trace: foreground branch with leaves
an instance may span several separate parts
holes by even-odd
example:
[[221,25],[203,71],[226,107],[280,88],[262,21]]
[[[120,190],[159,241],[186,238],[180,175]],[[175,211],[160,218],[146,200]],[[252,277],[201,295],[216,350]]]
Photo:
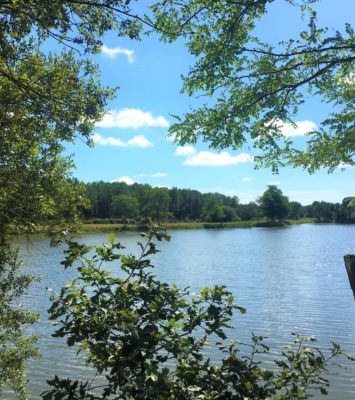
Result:
[[0,233],[0,344],[0,398],[2,394],[1,388],[5,386],[12,389],[19,399],[27,399],[26,378],[24,372],[26,361],[38,354],[35,345],[38,338],[36,335],[26,336],[23,333],[25,325],[35,323],[38,319],[37,314],[26,309],[21,306],[19,298],[24,294],[34,278],[31,276],[21,273],[21,263],[18,258],[18,251],[11,248],[11,247]]
[[[233,311],[246,312],[243,308],[237,306],[231,293],[223,286],[205,288],[197,295],[190,293],[189,288],[179,289],[175,285],[159,281],[153,274],[153,266],[148,258],[158,252],[154,238],[159,241],[169,238],[164,231],[155,227],[149,235],[142,234],[146,242],[139,243],[140,255],[125,255],[123,246],[115,241],[114,235],[109,236],[109,243],[94,248],[71,241],[63,265],[67,268],[77,267],[78,277],[62,288],[60,294],[56,295],[49,311],[51,319],[57,321],[54,337],[65,337],[69,346],[78,346],[78,350],[86,356],[86,363],[97,370],[96,379],[85,381],[62,379],[57,376],[48,382],[52,388],[42,394],[44,400],[57,399],[155,399],[265,399],[275,395],[281,399],[307,399],[311,397],[310,391],[315,389],[326,395],[329,382],[323,377],[329,373],[327,367],[331,359],[345,354],[341,348],[334,344],[327,356],[318,348],[309,346],[309,342],[315,342],[315,338],[305,338],[295,334],[294,344],[285,349],[273,369],[264,369],[258,356],[269,351],[263,337],[253,335],[249,353],[241,352],[241,344],[236,340],[228,342],[225,330],[229,328]],[[212,343],[219,354],[219,360],[211,360],[207,352]]]
[[[177,123],[170,128],[170,132],[179,144],[196,143],[200,138],[214,148],[221,149],[231,147],[236,149],[245,145],[255,149],[256,155],[255,159],[256,165],[270,167],[275,173],[280,166],[288,165],[307,168],[310,173],[325,166],[330,172],[339,166],[354,165],[355,141],[353,100],[354,96],[354,66],[355,56],[354,31],[350,23],[340,29],[320,26],[315,8],[319,0],[241,0],[237,1],[191,0],[187,2],[177,2],[173,0],[161,0],[152,6],[158,30],[162,32],[162,39],[170,43],[183,35],[188,49],[195,61],[183,79],[183,91],[190,96],[204,96],[205,102],[182,116],[177,116]],[[330,104],[330,111],[323,105],[326,116],[319,127],[309,128],[306,149],[285,135],[286,123],[295,126],[297,115],[304,102],[308,102],[313,97],[317,97],[320,102]],[[267,40],[258,31],[268,13],[272,13],[277,5],[291,12],[293,21],[300,16],[299,24],[304,26],[298,35],[285,40],[280,32],[274,33],[278,39],[276,44]],[[305,25],[302,20],[309,21]]]

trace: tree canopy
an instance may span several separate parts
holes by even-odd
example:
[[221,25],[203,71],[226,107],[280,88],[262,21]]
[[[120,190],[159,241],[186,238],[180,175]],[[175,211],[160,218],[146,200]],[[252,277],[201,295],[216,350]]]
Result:
[[[0,3],[0,10],[3,15],[1,39],[2,56],[5,61],[0,68],[0,76],[30,92],[32,98],[50,94],[34,75],[23,75],[11,66],[17,60],[30,61],[27,55],[32,54],[37,44],[49,39],[53,40],[83,57],[98,51],[102,44],[100,39],[105,32],[113,30],[119,35],[139,40],[142,31],[158,33],[162,40],[170,42],[182,37],[196,61],[184,78],[183,91],[190,95],[206,96],[206,103],[179,117],[169,131],[179,144],[194,143],[200,138],[219,150],[227,147],[238,148],[245,144],[256,149],[255,165],[271,167],[275,172],[282,165],[303,166],[311,172],[324,166],[330,171],[339,166],[354,164],[355,144],[354,114],[352,103],[354,96],[354,31],[349,23],[341,29],[335,30],[319,26],[314,6],[319,0],[242,0],[234,1],[190,0],[182,3],[174,0],[151,1],[143,8],[137,1],[99,0],[95,2],[74,0],[47,2],[43,0],[20,1]],[[276,44],[265,42],[254,30],[263,22],[263,18],[275,6],[283,3],[294,9],[295,18],[302,16],[308,23],[297,36]],[[308,133],[306,148],[299,148],[284,132],[285,124],[294,124],[300,107],[311,96],[316,96],[325,103],[330,104],[332,110],[319,126]],[[77,127],[87,135],[92,118],[77,119]],[[68,77],[73,84],[79,76],[74,73]],[[55,103],[59,106],[60,96]]]
[[[122,35],[133,36],[134,26],[128,23],[130,16],[124,17],[128,3],[124,1],[108,1],[100,0],[95,3],[82,1],[9,0],[0,2],[0,168],[0,360],[0,392],[3,386],[11,386],[21,399],[26,399],[25,361],[36,353],[33,347],[36,337],[23,337],[23,325],[36,321],[36,316],[23,308],[17,299],[25,292],[32,278],[22,275],[16,250],[12,249],[12,236],[33,231],[36,223],[46,227],[51,233],[68,232],[76,222],[83,200],[81,187],[70,179],[71,158],[62,155],[65,144],[78,138],[89,142],[95,122],[102,117],[106,104],[116,90],[101,87],[97,68],[89,59],[89,54],[98,50],[101,45],[98,38],[109,29],[118,29]],[[57,45],[55,51],[49,51],[53,44]],[[121,10],[121,18],[116,17]]]
[[[153,6],[158,29],[162,31],[162,39],[171,42],[181,36],[185,37],[187,49],[197,60],[184,78],[183,92],[189,95],[206,96],[206,103],[177,118],[177,123],[171,127],[170,132],[179,144],[194,143],[200,138],[209,143],[212,148],[222,149],[230,146],[236,149],[245,144],[256,149],[256,166],[269,166],[275,171],[281,166],[288,165],[305,167],[311,172],[323,166],[331,171],[335,168],[346,164],[354,165],[355,145],[354,111],[353,107],[355,46],[354,32],[349,23],[343,29],[332,31],[317,25],[317,14],[311,7],[316,0],[283,0],[294,8],[295,19],[300,12],[308,21],[308,25],[297,37],[281,41],[276,45],[266,42],[255,33],[255,28],[262,23],[262,19],[279,0],[250,0],[226,1],[193,0],[179,3],[173,0],[163,0]],[[282,133],[285,124],[294,124],[299,108],[310,96],[317,96],[322,101],[331,105],[332,111],[323,121],[320,127],[308,132],[307,148],[300,148]]]
[[352,223],[355,219],[354,209],[355,205],[353,197],[345,197],[341,203],[335,203],[314,201],[311,205],[303,205],[298,202],[288,200],[277,187],[273,186],[268,188],[261,196],[258,203],[252,202],[243,205],[236,196],[231,197],[218,193],[202,193],[196,190],[175,188],[170,189],[164,188],[155,188],[147,184],[138,184],[128,185],[122,182],[107,182],[100,181],[83,184],[87,199],[87,205],[82,211],[83,220],[87,223],[128,223],[146,226],[149,221],[171,222],[186,221],[215,222],[254,221],[262,225],[264,218],[285,219],[297,220],[301,218],[312,218],[320,222],[331,222]]
[[[98,70],[90,59],[90,54],[98,51],[102,44],[100,37],[110,29],[115,29],[120,35],[137,36],[139,29],[139,19],[130,17],[127,1],[100,0],[96,2],[71,0],[67,1],[21,0],[0,3],[1,22],[0,41],[0,93],[1,109],[0,124],[2,132],[0,150],[0,181],[2,188],[0,196],[0,220],[2,226],[9,225],[30,229],[34,221],[45,223],[52,221],[53,228],[65,214],[67,224],[75,215],[79,197],[69,190],[68,172],[72,164],[70,159],[62,156],[65,143],[74,141],[77,136],[88,142],[95,123],[103,116],[105,106],[116,90],[100,86]],[[55,51],[48,51],[54,44]],[[69,211],[69,205],[75,209]]]
[[273,185],[269,185],[267,190],[263,194],[260,198],[259,202],[263,211],[264,215],[272,220],[285,220],[289,212],[290,207],[288,198],[282,194],[282,192],[277,186]]

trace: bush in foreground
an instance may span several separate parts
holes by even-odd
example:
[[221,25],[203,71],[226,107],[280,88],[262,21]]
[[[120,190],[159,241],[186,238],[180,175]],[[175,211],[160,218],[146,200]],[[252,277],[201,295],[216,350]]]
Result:
[[[295,334],[293,345],[287,347],[275,362],[275,369],[264,369],[257,356],[270,351],[261,337],[253,335],[248,355],[240,352],[241,343],[236,340],[228,341],[225,331],[229,326],[233,311],[244,313],[244,309],[235,305],[233,295],[223,286],[205,288],[197,295],[190,293],[188,288],[180,289],[175,286],[160,281],[153,275],[153,266],[148,257],[158,252],[154,240],[169,239],[163,230],[156,228],[148,235],[142,234],[145,243],[139,243],[140,256],[125,255],[123,246],[115,241],[114,235],[109,235],[109,243],[93,248],[70,241],[66,259],[63,263],[66,268],[78,265],[78,277],[64,287],[54,301],[50,309],[50,318],[57,321],[57,329],[54,336],[65,337],[69,346],[75,345],[86,354],[86,362],[97,370],[98,380],[80,381],[56,377],[48,382],[52,388],[42,394],[43,399],[91,399],[143,399],[147,400],[186,399],[263,399],[274,397],[281,399],[308,399],[315,389],[326,395],[329,382],[324,378],[328,373],[327,366],[330,360],[345,353],[339,346],[334,344],[327,356],[317,348],[309,345],[315,338],[305,338]],[[213,343],[220,352],[220,363],[212,362],[206,353],[206,346]],[[105,268],[108,263],[114,263],[116,274]]]

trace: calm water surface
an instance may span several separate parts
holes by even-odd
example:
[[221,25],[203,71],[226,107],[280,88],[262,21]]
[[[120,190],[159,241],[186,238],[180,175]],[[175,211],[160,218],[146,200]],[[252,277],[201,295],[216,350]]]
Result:
[[[216,284],[225,284],[234,294],[238,304],[248,309],[245,315],[236,315],[233,324],[235,328],[232,335],[245,341],[249,340],[252,333],[268,336],[267,343],[273,348],[271,355],[276,355],[284,344],[292,342],[291,331],[306,335],[315,335],[319,340],[319,346],[326,350],[333,340],[355,355],[355,304],[343,263],[343,256],[348,253],[355,253],[355,226],[339,225],[300,225],[283,228],[265,228],[171,231],[172,242],[159,244],[162,252],[155,256],[156,274],[162,279],[183,286],[189,285],[193,291]],[[60,264],[63,257],[61,249],[50,249],[46,239],[38,237],[29,245],[24,241],[20,243],[26,268],[43,278],[34,284],[24,301],[41,314],[41,322],[32,330],[41,335],[40,348],[43,356],[31,363],[28,376],[33,399],[40,399],[39,393],[46,387],[46,380],[52,375],[57,374],[64,378],[68,376],[85,379],[91,372],[84,367],[72,349],[68,349],[63,341],[51,337],[53,329],[47,319],[46,311],[50,305],[49,296],[46,287],[57,289],[73,276],[74,271],[64,271]],[[355,400],[355,363],[351,363],[340,374],[330,377],[332,383],[328,399]],[[135,253],[138,235],[134,233],[119,233],[119,240]],[[87,234],[80,239],[88,244],[100,244],[107,239],[107,233]],[[271,362],[271,356],[266,362]]]

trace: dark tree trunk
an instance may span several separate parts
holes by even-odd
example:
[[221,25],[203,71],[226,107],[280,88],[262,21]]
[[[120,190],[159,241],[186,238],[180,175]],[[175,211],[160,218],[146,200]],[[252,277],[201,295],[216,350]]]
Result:
[[353,254],[351,255],[346,255],[344,256],[344,260],[348,276],[351,288],[352,288],[354,296],[355,298],[355,255]]

